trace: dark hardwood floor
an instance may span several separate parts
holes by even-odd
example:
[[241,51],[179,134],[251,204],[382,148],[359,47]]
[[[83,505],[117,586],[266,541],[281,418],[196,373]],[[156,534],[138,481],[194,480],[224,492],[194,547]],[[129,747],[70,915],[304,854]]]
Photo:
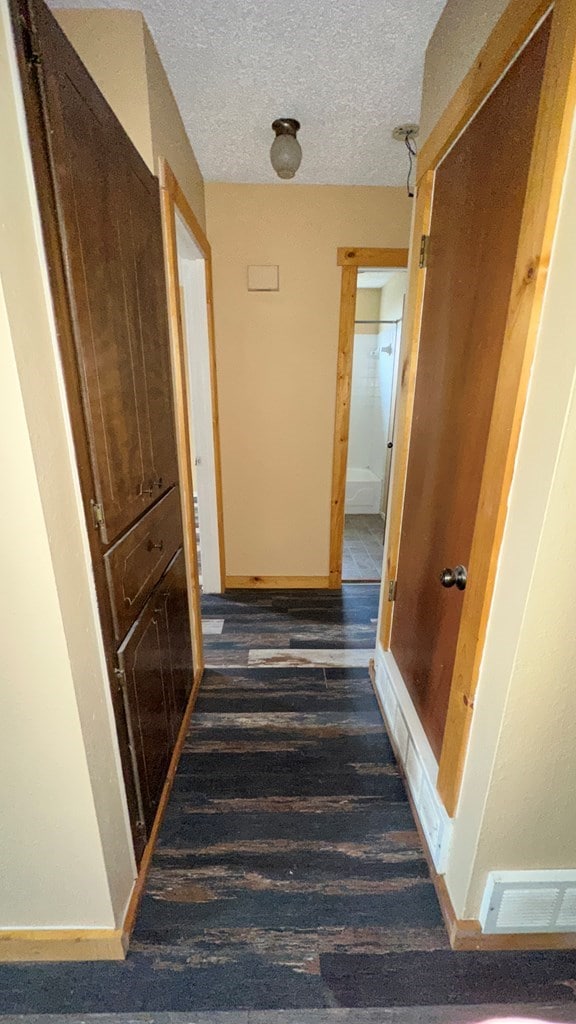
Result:
[[349,585],[342,592],[244,591],[204,598],[206,656],[211,667],[206,671],[152,865],[126,963],[0,965],[0,1014],[69,1014],[53,1020],[84,1020],[88,1014],[112,1014],[111,1020],[199,1024],[377,1024],[455,1024],[518,1013],[576,1022],[575,952],[483,953],[451,951],[402,781],[370,685],[367,667],[375,642],[378,586]]

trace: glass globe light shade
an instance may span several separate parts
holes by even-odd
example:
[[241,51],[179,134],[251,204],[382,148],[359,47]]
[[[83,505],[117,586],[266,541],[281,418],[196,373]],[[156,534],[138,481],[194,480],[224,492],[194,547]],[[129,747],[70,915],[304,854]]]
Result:
[[296,137],[296,132],[300,126],[297,122],[291,119],[278,119],[273,125],[276,135],[270,150],[270,157],[272,165],[278,176],[283,179],[289,179],[293,178],[300,165],[302,158],[302,152],[301,147]]

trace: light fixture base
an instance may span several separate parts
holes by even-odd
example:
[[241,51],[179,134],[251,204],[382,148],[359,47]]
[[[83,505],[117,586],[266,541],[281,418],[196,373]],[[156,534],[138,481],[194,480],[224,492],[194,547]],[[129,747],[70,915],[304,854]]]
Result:
[[272,128],[276,135],[276,136],[283,135],[291,135],[296,138],[296,133],[300,130],[301,126],[298,120],[291,118],[277,118],[272,124]]
[[419,125],[412,123],[409,123],[401,125],[394,128],[392,132],[392,138],[396,141],[404,143],[410,139],[415,139],[419,133]]

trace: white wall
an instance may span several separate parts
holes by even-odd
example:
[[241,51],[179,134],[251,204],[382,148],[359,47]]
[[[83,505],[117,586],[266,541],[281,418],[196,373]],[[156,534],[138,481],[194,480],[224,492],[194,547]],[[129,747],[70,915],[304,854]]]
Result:
[[0,871],[2,890],[0,928],[69,927],[113,927],[120,923],[130,893],[135,871],[92,577],[68,419],[63,406],[62,380],[47,284],[47,274],[7,9],[4,4],[0,13],[0,136],[10,159],[0,162],[0,277],[3,299],[0,311],[0,459],[4,484],[0,506],[0,542],[3,576],[0,592],[2,644],[0,687],[1,812]]

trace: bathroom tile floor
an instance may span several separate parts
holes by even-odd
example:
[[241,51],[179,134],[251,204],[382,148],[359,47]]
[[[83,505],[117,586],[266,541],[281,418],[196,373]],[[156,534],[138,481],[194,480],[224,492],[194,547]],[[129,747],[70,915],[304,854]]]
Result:
[[342,577],[346,581],[363,580],[380,581],[383,559],[384,521],[380,515],[347,514],[345,518],[344,547],[343,556]]

